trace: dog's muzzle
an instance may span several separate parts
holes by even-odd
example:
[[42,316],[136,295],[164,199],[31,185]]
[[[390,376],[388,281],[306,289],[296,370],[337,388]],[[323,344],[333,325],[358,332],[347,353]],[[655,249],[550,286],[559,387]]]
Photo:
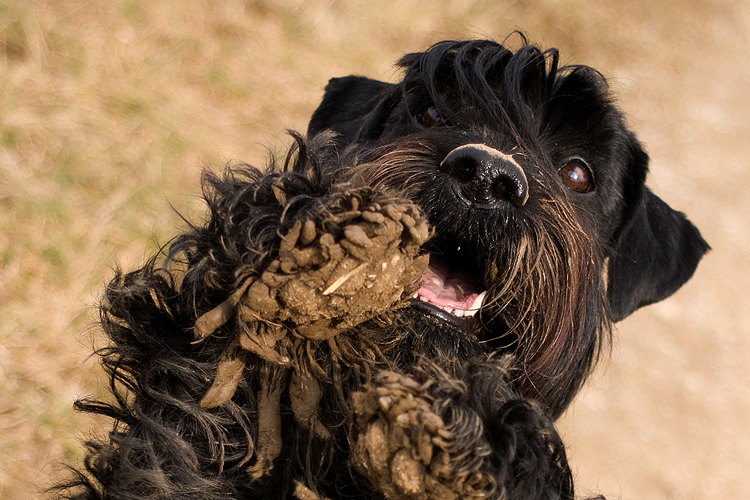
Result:
[[486,209],[496,208],[504,203],[509,202],[518,207],[523,207],[529,198],[527,178],[521,166],[510,156],[483,144],[466,144],[451,151],[440,164],[440,170],[450,175],[454,180],[453,190],[461,200],[474,207]]
[[[440,163],[439,170],[448,176],[450,185],[455,195],[471,209],[489,210],[513,207],[519,208],[525,205],[529,197],[528,181],[523,169],[514,158],[484,144],[472,143],[455,148]],[[422,284],[415,298],[415,305],[432,315],[456,325],[468,325],[482,306],[487,292],[480,275],[472,271],[473,267],[463,262],[449,249],[441,248],[431,254],[429,265],[422,279]]]

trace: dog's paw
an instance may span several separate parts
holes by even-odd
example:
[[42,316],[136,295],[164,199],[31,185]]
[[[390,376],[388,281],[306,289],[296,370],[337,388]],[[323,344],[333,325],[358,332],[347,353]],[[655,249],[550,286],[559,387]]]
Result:
[[[251,276],[222,304],[198,318],[194,327],[197,339],[205,338],[236,314],[246,324],[260,322],[269,325],[285,327],[304,337],[317,340],[325,339],[385,312],[398,308],[415,293],[428,262],[428,256],[419,250],[429,237],[430,231],[426,221],[416,205],[406,201],[377,195],[369,188],[344,190],[329,197],[327,205],[318,220],[308,219],[296,221],[289,231],[281,237],[277,256],[260,275]],[[268,354],[258,352],[264,358]]]
[[204,339],[230,320],[236,319],[239,325],[227,351],[220,361],[216,378],[201,402],[203,406],[213,407],[225,403],[234,393],[244,367],[245,353],[250,352],[275,365],[286,367],[295,364],[289,349],[294,339],[327,340],[359,324],[404,306],[415,292],[428,263],[428,256],[420,250],[431,234],[428,224],[416,205],[404,200],[381,195],[370,188],[351,188],[334,192],[324,199],[324,208],[316,212],[319,216],[298,220],[280,238],[277,255],[264,270],[247,278],[223,303],[199,317],[194,328],[197,341]]
[[456,403],[433,378],[422,383],[410,377],[393,372],[384,371],[378,374],[370,390],[353,394],[352,458],[355,468],[390,500],[455,500],[459,498],[487,498],[495,488],[495,481],[489,470],[490,446],[483,436],[484,430],[479,416],[470,409]]
[[403,200],[376,196],[370,188],[346,190],[333,196],[320,220],[297,221],[281,240],[277,259],[249,287],[239,304],[240,318],[246,322],[261,321],[283,324],[305,338],[323,340],[359,324],[381,313],[397,308],[416,291],[419,279],[426,268],[428,256],[420,254],[420,248],[430,235],[427,223],[416,206]]

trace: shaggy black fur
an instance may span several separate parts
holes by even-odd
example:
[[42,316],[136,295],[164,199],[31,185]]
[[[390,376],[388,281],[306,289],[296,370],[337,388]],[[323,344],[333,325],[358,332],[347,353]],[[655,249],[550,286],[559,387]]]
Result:
[[[642,306],[669,296],[690,277],[708,247],[692,224],[644,187],[648,158],[614,106],[601,74],[585,66],[559,68],[557,53],[526,45],[514,53],[492,41],[446,42],[403,58],[404,81],[393,85],[355,76],[332,80],[310,124],[308,140],[299,139],[283,166],[261,172],[248,166],[229,170],[222,177],[206,174],[204,188],[211,215],[206,224],[193,226],[175,240],[162,261],[156,257],[139,270],[114,276],[101,301],[101,324],[112,345],[101,352],[115,402],[78,401],[76,408],[116,420],[108,440],[89,444],[87,471],[61,492],[71,498],[131,499],[322,498],[454,499],[470,488],[482,498],[537,499],[573,498],[572,480],[563,446],[551,423],[566,408],[586,378],[608,337],[610,324]],[[200,342],[193,331],[198,318],[220,306],[248,280],[261,275],[279,254],[281,241],[299,221],[316,221],[338,239],[346,228],[327,222],[337,194],[354,190],[363,204],[392,199],[416,203],[435,232],[424,248],[432,260],[426,275],[440,282],[419,293],[430,298],[383,314],[323,341],[293,332],[271,348],[292,361],[290,366],[253,353],[241,353],[245,366],[232,398],[212,409],[200,404],[244,323],[234,316]],[[385,386],[419,400],[439,419],[387,420],[395,411],[387,399],[353,409],[352,402]],[[444,292],[464,303],[486,288],[487,297],[475,317],[451,313],[447,299],[432,296]],[[301,419],[295,389],[301,382],[320,391],[309,419]],[[414,451],[379,455],[377,442],[402,442],[403,428],[410,429]],[[269,414],[265,407],[278,408],[279,426],[260,422]],[[425,441],[420,433],[443,426],[448,430]],[[396,382],[383,382],[384,373],[396,373]],[[450,457],[444,468],[433,457]]]

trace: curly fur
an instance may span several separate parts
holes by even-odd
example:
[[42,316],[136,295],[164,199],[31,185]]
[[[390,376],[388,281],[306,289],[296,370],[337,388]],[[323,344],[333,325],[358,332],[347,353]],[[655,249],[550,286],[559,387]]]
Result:
[[[89,443],[85,470],[57,493],[75,499],[209,499],[213,498],[451,500],[470,495],[482,499],[573,499],[573,484],[563,445],[552,425],[587,378],[609,336],[611,324],[644,305],[667,297],[690,277],[707,246],[691,223],[644,187],[648,158],[613,104],[601,75],[587,67],[558,68],[557,53],[526,45],[514,53],[493,41],[445,42],[400,60],[406,77],[397,85],[352,76],[331,81],[305,138],[297,137],[285,161],[261,171],[247,165],[227,169],[222,176],[206,173],[202,184],[210,213],[205,224],[192,225],[171,244],[165,256],[152,258],[139,270],[116,274],[101,300],[101,326],[111,345],[99,352],[110,381],[113,402],[78,401],[77,409],[114,419],[108,439]],[[237,303],[283,257],[290,234],[298,235],[310,220],[334,241],[360,241],[364,232],[351,230],[349,214],[389,203],[418,207],[433,235],[421,249],[432,263],[444,261],[469,284],[486,287],[489,296],[473,320],[460,320],[418,301],[398,299],[359,324],[318,337],[303,334],[288,317],[243,316]],[[512,161],[528,181],[527,201],[511,201],[505,186],[467,201],[459,184],[474,175],[446,167],[446,158],[468,145]],[[571,160],[589,166],[596,183],[591,193],[572,193],[560,178],[561,167]],[[221,318],[199,336],[196,324],[208,314]],[[239,340],[251,327],[258,348],[247,348]],[[219,381],[220,397],[207,397]],[[400,219],[415,225],[413,212]]]
[[[283,436],[281,455],[272,472],[254,481],[248,474],[248,467],[258,460],[258,393],[265,380],[285,385],[291,374],[260,360],[248,365],[232,399],[219,407],[208,409],[199,404],[211,383],[217,363],[235,325],[227,325],[204,342],[195,343],[192,328],[199,316],[221,302],[247,274],[263,268],[278,248],[279,233],[304,214],[317,211],[331,180],[316,166],[303,141],[298,139],[299,154],[280,171],[264,174],[248,166],[229,170],[221,177],[205,174],[205,195],[212,214],[206,226],[195,226],[174,241],[163,263],[153,259],[142,268],[125,274],[118,272],[106,290],[101,303],[101,325],[113,345],[100,351],[116,402],[109,404],[85,400],[75,403],[78,410],[110,416],[116,423],[107,443],[88,443],[87,476],[80,476],[88,489],[70,498],[288,498],[297,480],[330,499],[350,494],[378,498],[363,479],[338,466],[347,462],[350,397],[372,380],[372,374],[381,369],[413,370],[393,363],[413,332],[397,319],[372,321],[339,336],[335,345],[340,356],[332,356],[330,342],[305,340],[294,348],[305,352],[298,359],[311,359],[322,391],[318,414],[329,435],[316,435],[293,419],[289,400],[282,401]],[[519,437],[504,431],[504,446],[513,446],[514,452],[493,454],[494,481],[502,488],[524,488],[527,481],[516,475],[512,462],[523,459],[526,440],[542,439],[531,429],[544,428],[556,444],[550,460],[565,486],[563,498],[573,497],[563,450],[549,420],[537,405],[516,400],[508,383],[508,368],[498,373],[488,369],[485,381],[474,372],[467,382],[459,382],[467,402],[474,401],[483,415],[474,422],[486,442],[496,426],[518,427]],[[538,483],[535,473],[528,487],[547,487]],[[503,400],[512,400],[502,411],[497,407]],[[492,394],[481,394],[480,388],[490,389]],[[535,420],[517,415],[535,414]]]
[[[385,371],[379,373],[368,392],[356,394],[354,401],[353,462],[389,498],[442,500],[468,497],[487,498],[573,498],[573,484],[563,444],[543,410],[536,402],[518,399],[507,383],[512,371],[512,357],[472,360],[451,376],[433,362],[421,358],[415,365],[412,377]],[[394,468],[407,468],[410,472],[406,479],[391,474]]]

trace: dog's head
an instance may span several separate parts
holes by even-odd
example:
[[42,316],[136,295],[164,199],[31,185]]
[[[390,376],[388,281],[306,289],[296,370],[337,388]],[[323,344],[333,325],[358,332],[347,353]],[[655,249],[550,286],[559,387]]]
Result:
[[610,322],[621,320],[637,309],[668,297],[690,278],[708,246],[694,226],[644,186],[649,159],[614,104],[602,74],[586,66],[558,66],[558,52],[526,45],[514,52],[492,41],[441,42],[423,53],[405,55],[398,64],[406,71],[401,83],[386,83],[356,76],[332,79],[308,127],[310,137],[331,128],[339,153],[352,155],[359,166],[338,175],[350,182],[368,184],[399,193],[420,205],[435,232],[427,247],[433,256],[417,301],[408,313],[415,323],[412,350],[432,355],[464,357],[486,351],[512,351],[523,364],[524,375],[516,382],[522,395],[543,400],[555,416],[563,412],[587,375],[608,335]]

